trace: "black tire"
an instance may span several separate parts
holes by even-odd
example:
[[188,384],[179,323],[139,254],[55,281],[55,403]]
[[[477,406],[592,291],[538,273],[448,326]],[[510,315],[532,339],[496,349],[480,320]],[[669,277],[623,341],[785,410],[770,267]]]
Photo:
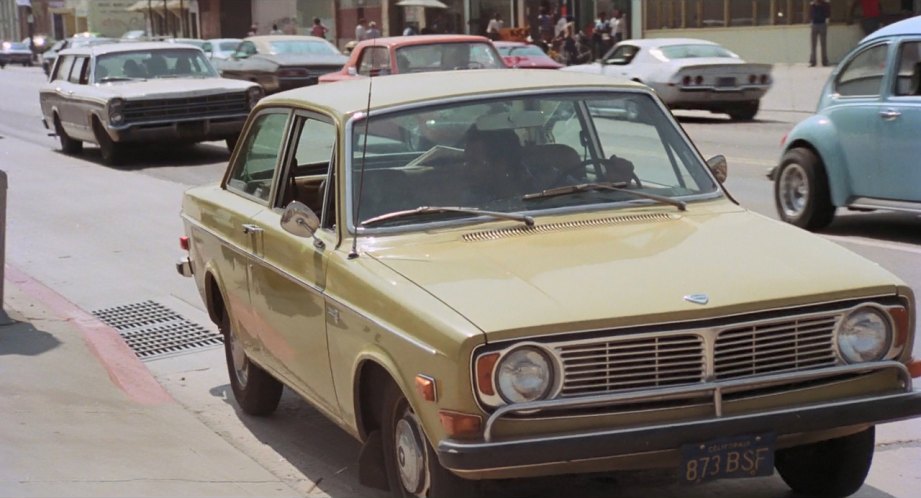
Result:
[[113,141],[109,135],[103,128],[99,121],[94,119],[93,124],[94,133],[100,148],[102,160],[104,164],[111,166],[116,166],[121,165],[125,159],[124,145]]
[[54,118],[54,123],[55,132],[58,136],[61,147],[63,153],[70,155],[73,155],[81,153],[83,149],[83,142],[78,140],[71,139],[66,133],[61,125],[59,117],[55,113]]
[[760,101],[756,100],[754,101],[750,101],[738,104],[728,110],[727,112],[733,121],[752,121],[759,110],[760,106]]
[[42,68],[44,73],[46,76],[50,76],[50,65],[46,63],[43,62],[42,64]]
[[[382,440],[385,468],[392,495],[397,498],[423,497],[428,498],[474,498],[478,496],[485,496],[482,490],[482,481],[465,480],[459,477],[442,467],[425,434],[422,426],[404,395],[394,383],[388,383],[383,397],[382,428]],[[419,467],[418,472],[413,472],[413,459]],[[398,444],[397,439],[403,435],[403,445]],[[400,475],[411,476],[405,478]]]
[[283,389],[283,385],[276,379],[256,364],[251,362],[245,354],[239,341],[236,337],[227,310],[222,315],[220,327],[224,340],[225,357],[227,364],[231,387],[238,404],[245,413],[257,416],[264,416],[273,413],[279,404]]
[[232,154],[236,146],[239,139],[239,135],[234,135],[234,136],[226,138],[225,141],[226,146],[228,150],[228,152]]
[[776,451],[775,466],[781,477],[794,492],[810,496],[835,497],[845,497],[854,493],[862,486],[871,466],[875,440],[875,427],[871,427],[861,432],[844,437]]
[[808,230],[818,230],[830,224],[834,218],[835,208],[832,204],[826,171],[821,160],[812,150],[804,148],[794,148],[785,153],[775,175],[775,186],[774,190],[775,204],[779,217],[784,221]]

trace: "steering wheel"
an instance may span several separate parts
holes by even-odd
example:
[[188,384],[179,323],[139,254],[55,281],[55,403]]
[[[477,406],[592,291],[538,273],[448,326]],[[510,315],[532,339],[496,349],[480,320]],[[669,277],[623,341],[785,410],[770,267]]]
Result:
[[567,177],[580,171],[584,171],[585,167],[589,165],[596,165],[607,171],[617,168],[622,169],[623,176],[627,177],[626,181],[629,186],[630,181],[634,182],[637,188],[642,188],[642,184],[640,180],[634,172],[632,163],[624,159],[612,155],[611,159],[597,158],[590,158],[583,160],[576,164],[561,168],[552,181],[552,185],[560,185],[566,183]]

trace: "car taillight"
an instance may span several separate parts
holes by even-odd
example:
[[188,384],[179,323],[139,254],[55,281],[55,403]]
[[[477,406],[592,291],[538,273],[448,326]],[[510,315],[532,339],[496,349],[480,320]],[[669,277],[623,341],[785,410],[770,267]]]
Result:
[[180,236],[179,239],[181,249],[185,251],[189,251],[190,250],[189,239],[187,236]]
[[749,78],[749,83],[753,84],[757,82],[757,76],[753,74],[750,74],[748,80]]
[[762,74],[760,77],[760,83],[762,84],[766,84],[768,81],[768,75],[766,74]]
[[703,77],[699,75],[695,77],[695,84],[699,85],[703,83]]
[[684,76],[682,80],[683,85],[687,86],[691,84],[691,80],[692,81],[690,76]]

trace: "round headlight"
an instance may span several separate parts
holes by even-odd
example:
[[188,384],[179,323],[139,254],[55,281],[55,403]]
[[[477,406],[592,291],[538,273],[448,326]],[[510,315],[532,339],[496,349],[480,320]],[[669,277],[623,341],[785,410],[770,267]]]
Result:
[[553,385],[553,369],[546,353],[535,347],[526,346],[516,349],[504,356],[497,367],[496,374],[498,393],[507,403],[522,403],[542,399],[547,396]]
[[109,122],[113,124],[119,124],[124,120],[124,116],[122,112],[125,104],[125,100],[118,98],[109,101],[107,108],[109,118]]
[[861,307],[847,314],[839,327],[837,335],[838,348],[841,355],[848,363],[859,363],[879,360],[883,358],[891,346],[892,334],[891,322],[882,310],[869,307]]

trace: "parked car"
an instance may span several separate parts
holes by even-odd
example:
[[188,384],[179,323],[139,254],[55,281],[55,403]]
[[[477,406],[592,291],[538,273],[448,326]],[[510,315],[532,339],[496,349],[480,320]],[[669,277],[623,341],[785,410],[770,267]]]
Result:
[[243,40],[229,59],[215,61],[220,73],[227,78],[241,79],[258,83],[262,86],[267,94],[317,83],[318,77],[341,68],[347,59],[333,44],[320,37],[292,35],[249,36]]
[[[246,414],[265,415],[274,411],[286,385],[364,444],[360,459],[362,483],[390,489],[395,496],[476,496],[481,480],[654,467],[674,468],[680,481],[691,484],[718,478],[773,474],[775,468],[792,488],[801,494],[842,496],[857,491],[867,474],[874,450],[874,424],[921,415],[921,390],[912,386],[912,371],[921,376],[921,362],[911,360],[915,310],[913,291],[889,272],[833,243],[742,208],[724,191],[725,158],[704,160],[652,89],[633,83],[561,71],[480,70],[400,75],[301,88],[263,99],[251,114],[221,182],[187,190],[182,203],[184,257],[176,264],[180,274],[193,277],[210,316],[223,333],[231,389]],[[731,249],[733,262],[712,257]]]
[[132,143],[191,143],[215,140],[226,140],[229,148],[233,147],[249,111],[264,94],[257,84],[221,79],[199,48],[162,42],[139,42],[90,46],[62,51],[52,70],[49,82],[39,90],[44,126],[56,132],[64,154],[80,153],[84,142],[98,143],[105,164],[118,164],[123,160]]
[[99,45],[118,42],[120,40],[112,38],[93,36],[74,36],[74,37],[62,40],[56,42],[47,50],[41,55],[42,68],[46,75],[50,75],[51,69],[60,51],[67,48],[75,48]]
[[554,60],[549,56],[539,47],[535,45],[522,42],[500,41],[493,42],[493,43],[503,59],[506,65],[513,68],[532,69],[558,69],[564,67],[564,65]]
[[348,60],[340,70],[320,77],[320,82],[325,83],[375,75],[467,69],[492,69],[505,67],[501,57],[488,38],[474,35],[415,35],[378,38],[361,41],[352,49]]
[[652,87],[671,109],[683,109],[706,110],[716,113],[727,113],[733,120],[748,121],[754,118],[760,108],[760,100],[772,85],[771,64],[747,63],[734,53],[715,43],[705,40],[678,38],[662,38],[658,39],[628,40],[619,43],[606,53],[600,62],[567,67],[562,70],[599,74],[638,81]]
[[0,68],[4,67],[8,64],[20,64],[24,66],[33,66],[33,54],[28,45],[22,43],[5,41],[0,44]]
[[194,38],[168,38],[163,40],[164,41],[170,43],[175,43],[187,45],[196,47],[202,49],[208,41],[200,39]]
[[232,38],[226,38],[222,39],[210,39],[205,41],[205,44],[201,47],[207,56],[212,60],[218,59],[223,60],[227,59],[231,56],[242,41],[242,39]]
[[146,30],[131,30],[126,32],[120,37],[120,41],[124,42],[147,41],[148,37]]
[[816,114],[797,124],[784,140],[783,153],[778,166],[768,174],[774,181],[775,201],[780,218],[802,228],[817,230],[831,224],[838,206],[858,210],[888,210],[921,213],[921,170],[918,166],[921,155],[921,29],[921,18],[916,17],[884,27],[868,36],[844,58],[830,76],[821,94]]

